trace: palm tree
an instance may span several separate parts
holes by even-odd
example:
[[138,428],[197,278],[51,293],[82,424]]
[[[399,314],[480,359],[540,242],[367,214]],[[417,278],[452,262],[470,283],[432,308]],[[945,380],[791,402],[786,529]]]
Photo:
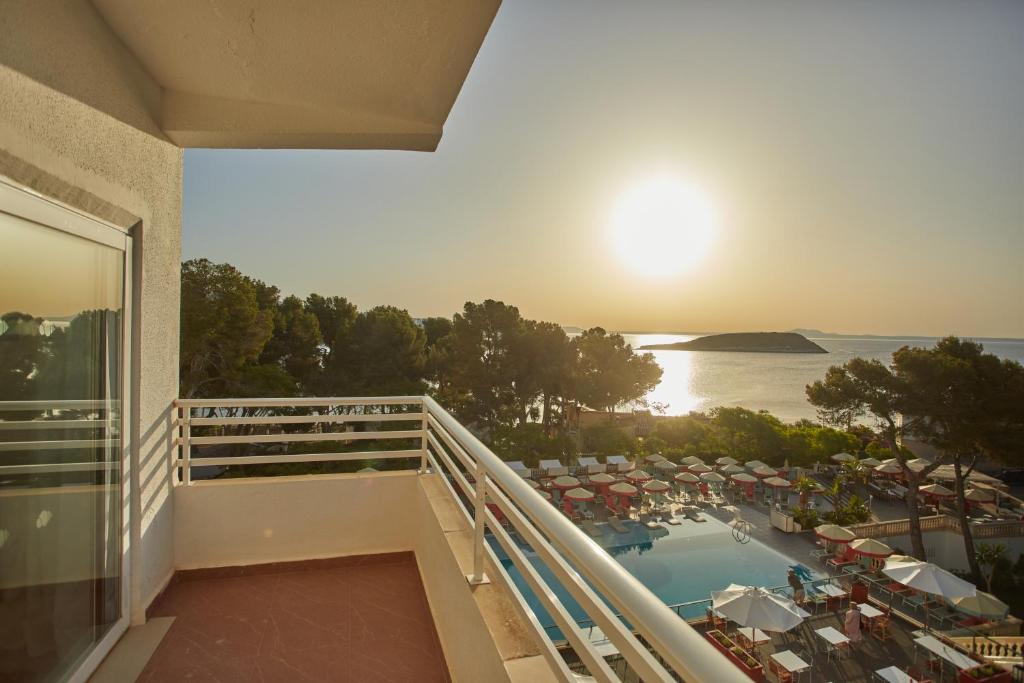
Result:
[[812,479],[802,474],[793,484],[793,490],[799,493],[799,507],[806,510],[811,494],[818,489],[818,484]]
[[985,568],[983,576],[986,582],[986,591],[992,593],[992,583],[996,567],[1008,548],[1004,544],[998,543],[994,544],[980,543],[976,550],[976,557],[978,564]]

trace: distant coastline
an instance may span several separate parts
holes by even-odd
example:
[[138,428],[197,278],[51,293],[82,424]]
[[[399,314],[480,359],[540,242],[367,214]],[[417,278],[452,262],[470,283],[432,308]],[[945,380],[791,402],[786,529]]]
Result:
[[800,334],[791,332],[755,332],[753,333],[733,333],[710,335],[688,341],[665,344],[655,344],[640,346],[638,350],[677,350],[704,351],[802,354],[807,353],[821,354],[828,353],[827,350]]

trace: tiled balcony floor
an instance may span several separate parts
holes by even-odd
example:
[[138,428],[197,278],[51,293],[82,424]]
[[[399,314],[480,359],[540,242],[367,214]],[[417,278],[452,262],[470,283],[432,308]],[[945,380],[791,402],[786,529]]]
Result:
[[392,554],[180,573],[150,610],[150,616],[174,616],[175,621],[138,680],[149,683],[179,681],[289,681],[450,681],[414,557],[410,552]]

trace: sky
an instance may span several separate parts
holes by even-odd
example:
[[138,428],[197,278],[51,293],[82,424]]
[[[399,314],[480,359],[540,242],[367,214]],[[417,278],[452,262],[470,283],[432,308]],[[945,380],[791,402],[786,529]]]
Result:
[[[517,305],[524,316],[575,326],[640,331],[721,332],[809,328],[848,333],[1024,337],[1024,3],[1017,0],[604,2],[504,1],[453,108],[437,152],[188,150],[184,157],[183,257],[226,262],[291,294],[343,295],[362,308],[391,303],[418,317],[454,314],[466,302],[493,298]],[[611,235],[616,209],[634,189],[666,177],[699,194],[711,209],[706,248],[690,259],[686,240],[635,239],[628,259]],[[668,274],[641,266],[645,255],[656,263],[679,251],[684,268]]]

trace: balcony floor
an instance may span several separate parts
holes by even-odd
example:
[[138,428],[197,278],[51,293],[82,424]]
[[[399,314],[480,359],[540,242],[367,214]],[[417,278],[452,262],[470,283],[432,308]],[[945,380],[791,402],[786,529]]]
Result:
[[450,681],[413,553],[388,554],[249,567],[181,572],[150,610],[149,616],[174,616],[173,624],[138,680],[150,683],[166,681]]

